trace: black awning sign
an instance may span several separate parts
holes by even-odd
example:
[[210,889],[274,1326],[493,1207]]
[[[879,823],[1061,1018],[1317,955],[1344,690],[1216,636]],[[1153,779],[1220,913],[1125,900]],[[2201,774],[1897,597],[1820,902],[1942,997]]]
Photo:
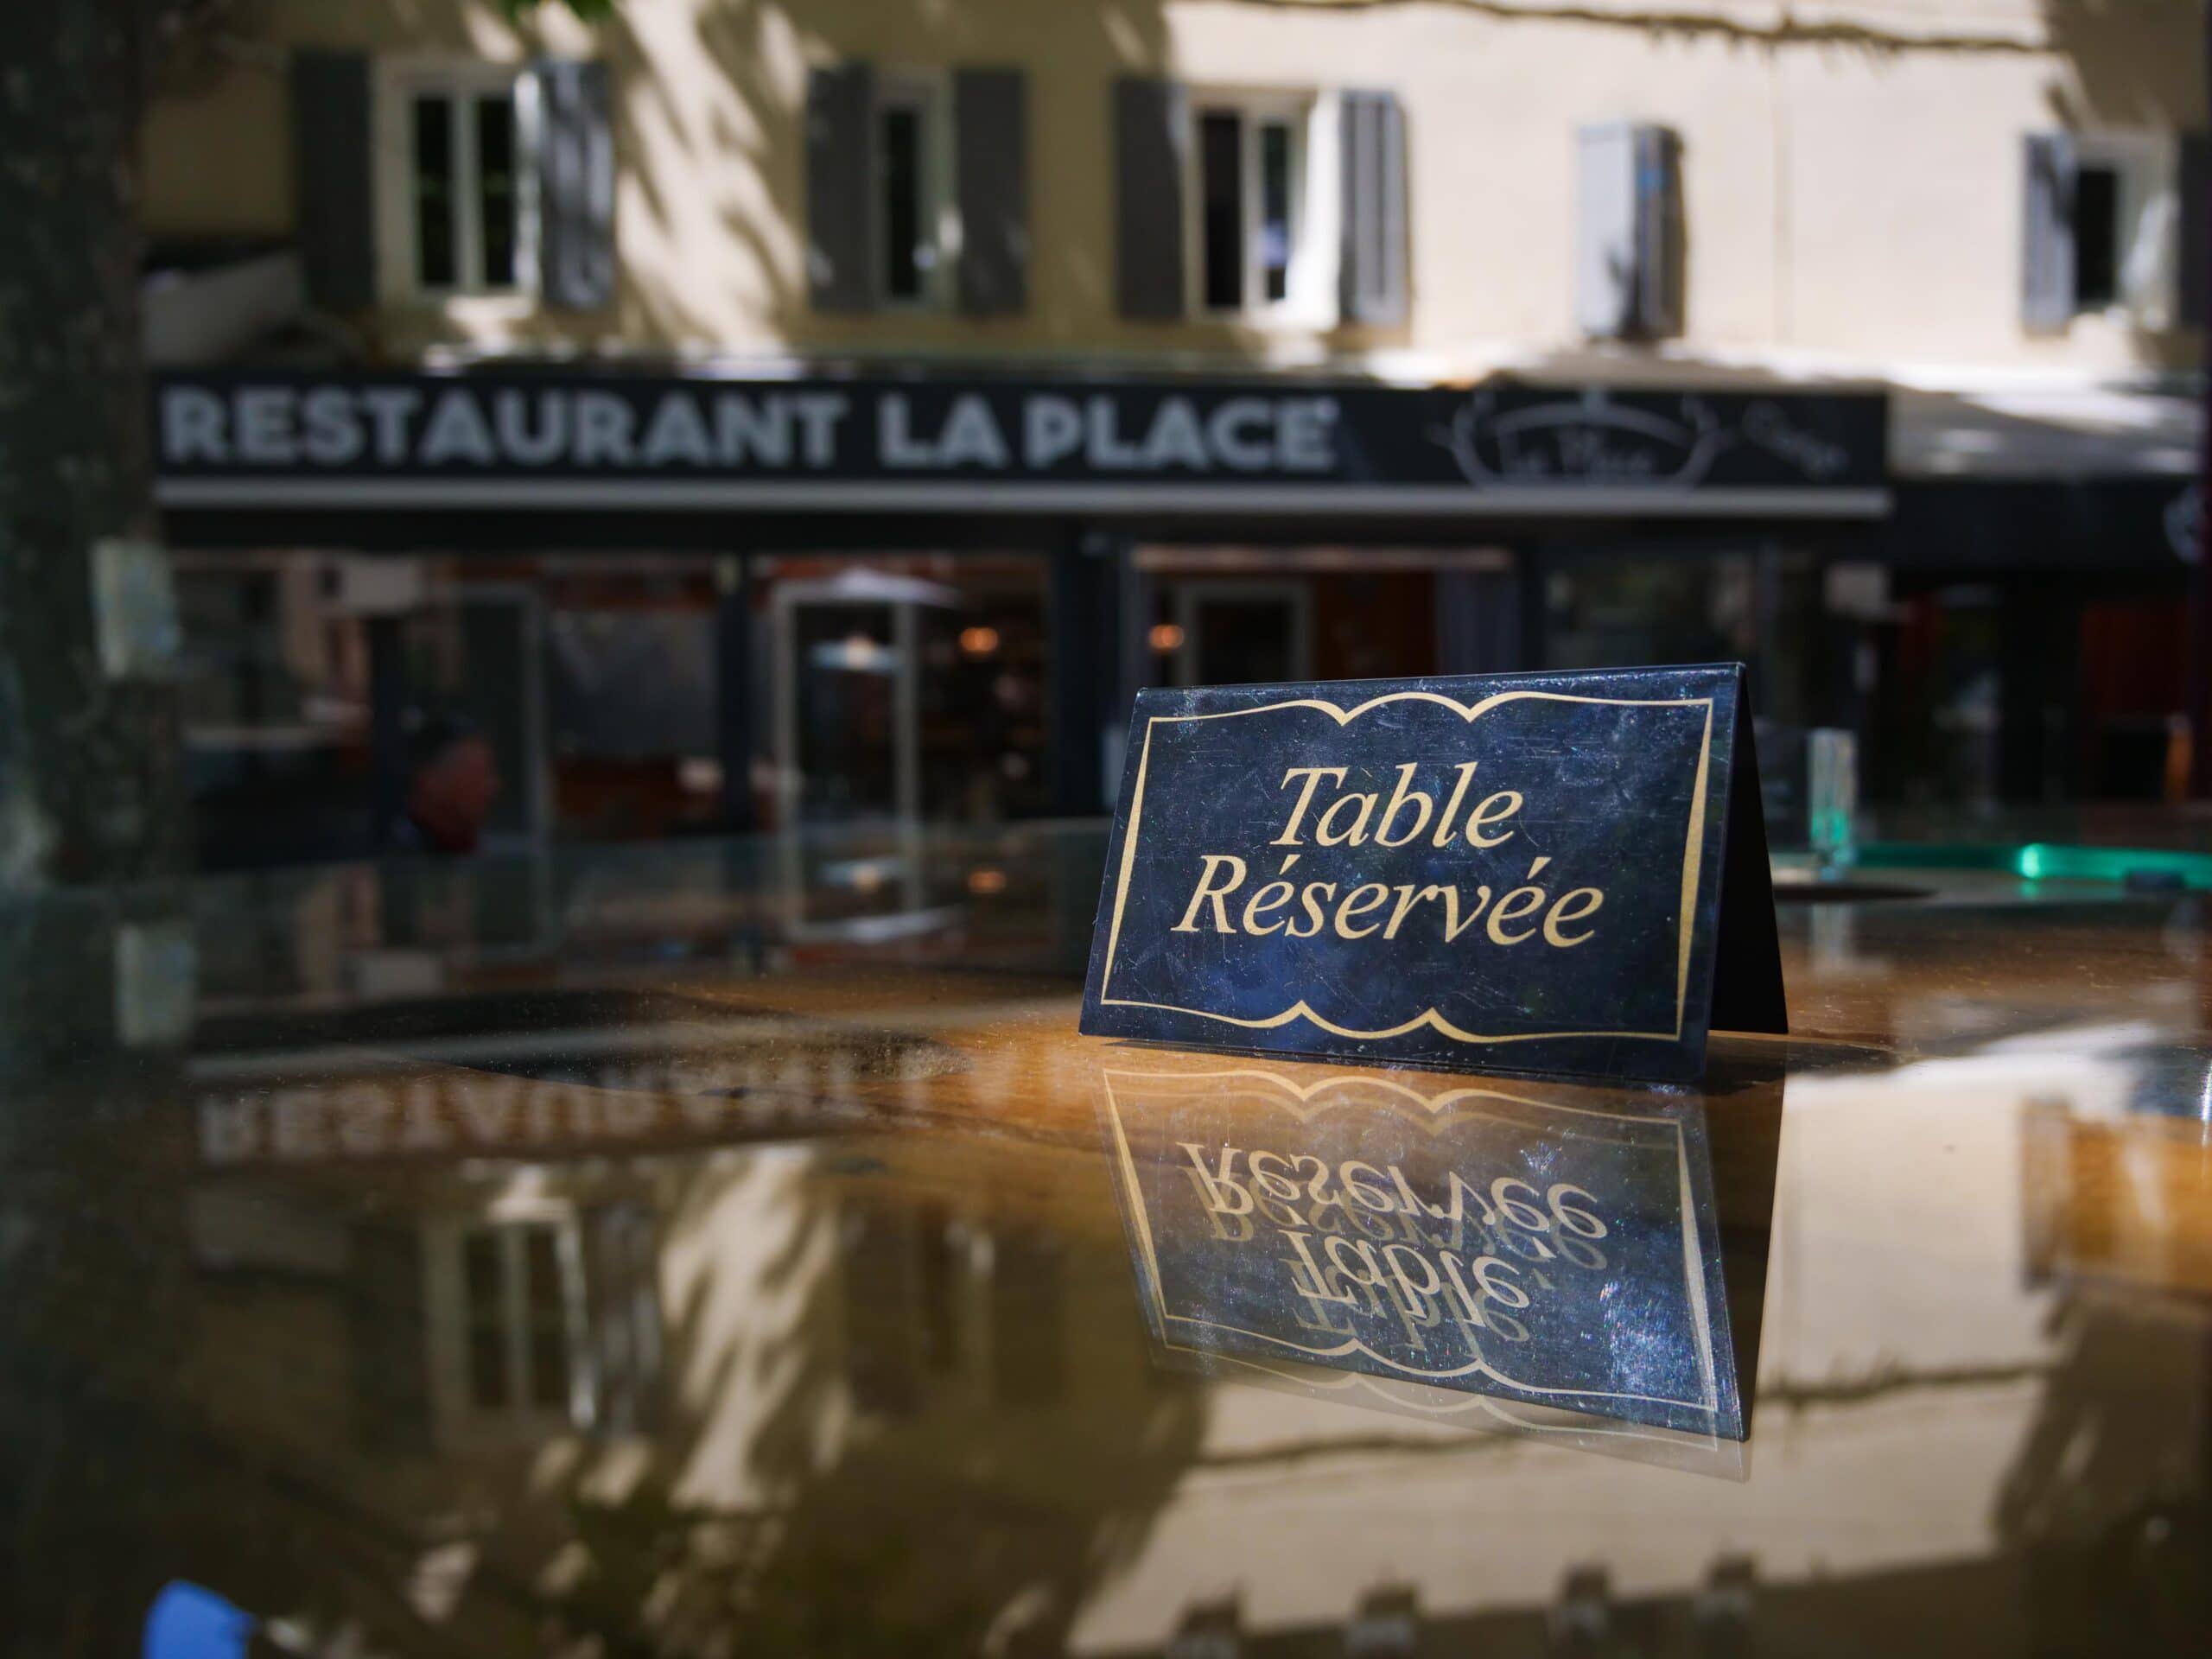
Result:
[[1709,1025],[1773,1033],[1787,1029],[1754,758],[1743,715],[1740,665],[1586,673],[1150,690],[1139,693],[1093,944],[1081,1030],[1177,1045],[1459,1069],[1497,1069],[1681,1082],[1702,1074]]
[[164,377],[156,385],[154,425],[162,498],[167,505],[499,506],[748,505],[858,511],[941,506],[970,512],[1183,506],[1480,514],[1552,509],[1599,514],[1669,511],[1867,514],[1885,507],[1885,404],[1879,395],[1408,388],[1302,381],[1174,382],[938,378],[736,381],[703,376],[577,375],[509,368],[463,374],[315,375],[231,372]]

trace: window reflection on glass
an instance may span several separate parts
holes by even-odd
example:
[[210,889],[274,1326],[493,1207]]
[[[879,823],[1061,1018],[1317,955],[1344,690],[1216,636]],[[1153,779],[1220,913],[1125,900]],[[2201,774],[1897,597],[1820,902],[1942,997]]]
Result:
[[463,1280],[467,1341],[470,1403],[480,1409],[497,1409],[507,1403],[505,1318],[504,1281],[499,1237],[490,1229],[475,1229],[466,1236],[463,1245]]
[[774,626],[776,753],[783,783],[784,821],[861,823],[907,817],[988,822],[1037,814],[1047,809],[1044,577],[1037,560],[963,554],[963,557],[781,562],[766,571]]
[[524,1231],[524,1301],[528,1351],[529,1395],[531,1405],[546,1409],[561,1409],[569,1402],[569,1374],[567,1323],[555,1231],[548,1226],[532,1226]]
[[893,641],[893,607],[888,604],[823,603],[797,606],[792,619],[797,754],[802,818],[821,820],[893,816],[899,804],[897,680],[902,660]]
[[991,1255],[991,1325],[995,1397],[1008,1405],[1046,1404],[1059,1398],[1065,1389],[1065,1344],[1061,1255],[1057,1240],[1027,1230],[1001,1232],[994,1236]]

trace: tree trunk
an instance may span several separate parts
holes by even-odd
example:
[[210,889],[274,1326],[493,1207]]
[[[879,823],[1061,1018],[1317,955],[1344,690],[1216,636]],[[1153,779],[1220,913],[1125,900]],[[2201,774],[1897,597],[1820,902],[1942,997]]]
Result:
[[0,8],[0,887],[128,878],[181,868],[187,852],[175,688],[148,677],[112,677],[103,669],[95,611],[95,548],[105,542],[152,543],[156,535],[140,319],[139,123],[156,0],[10,0]]

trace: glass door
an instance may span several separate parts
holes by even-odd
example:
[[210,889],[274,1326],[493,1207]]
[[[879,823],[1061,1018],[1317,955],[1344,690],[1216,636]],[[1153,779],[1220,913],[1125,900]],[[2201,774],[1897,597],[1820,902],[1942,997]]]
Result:
[[1313,676],[1311,589],[1304,581],[1183,581],[1174,587],[1176,682],[1184,685],[1262,683],[1307,679]]

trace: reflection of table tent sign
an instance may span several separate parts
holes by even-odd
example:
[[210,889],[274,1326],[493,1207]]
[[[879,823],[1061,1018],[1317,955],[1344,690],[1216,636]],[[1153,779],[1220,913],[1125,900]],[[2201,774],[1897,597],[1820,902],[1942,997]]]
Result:
[[1684,1081],[1702,1075],[1709,1027],[1777,1033],[1787,1030],[1753,748],[1742,707],[1743,669],[1729,665],[1595,672],[1144,690],[1138,695],[1094,938],[1081,1030],[1183,1046],[1418,1065]]
[[1632,1425],[1738,1441],[1745,1433],[1702,1109],[1681,1102],[1560,1103],[1413,1075],[1324,1072],[1307,1081],[1301,1068],[1230,1062],[1160,1072],[1106,1067],[1100,1107],[1146,1313],[1155,1337],[1169,1352],[1231,1377],[1271,1378],[1443,1421],[1618,1438]]

